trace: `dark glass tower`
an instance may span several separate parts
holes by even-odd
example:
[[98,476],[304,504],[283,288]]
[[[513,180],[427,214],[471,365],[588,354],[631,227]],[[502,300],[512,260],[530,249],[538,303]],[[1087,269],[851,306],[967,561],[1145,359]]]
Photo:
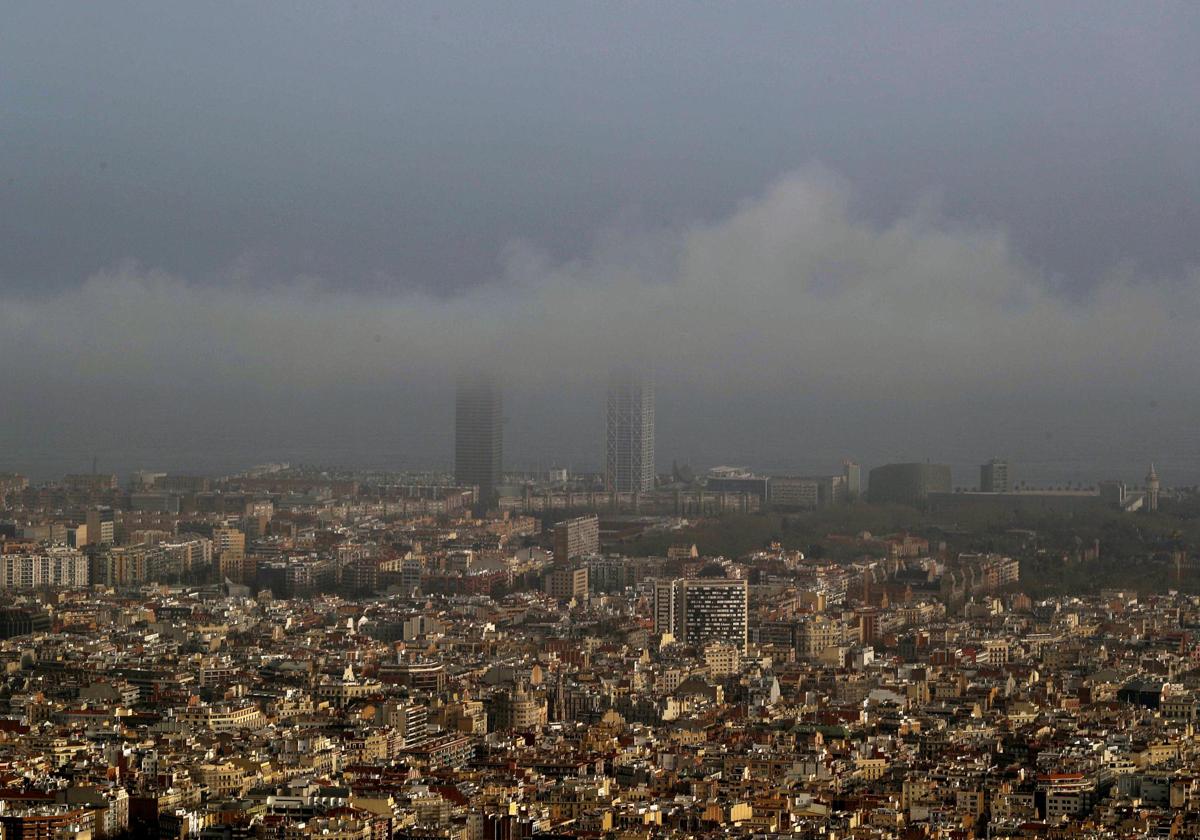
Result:
[[478,487],[478,507],[484,509],[494,507],[498,500],[497,489],[501,479],[502,465],[502,406],[500,389],[493,378],[485,376],[475,376],[460,379],[457,387],[455,421],[455,480],[459,485]]

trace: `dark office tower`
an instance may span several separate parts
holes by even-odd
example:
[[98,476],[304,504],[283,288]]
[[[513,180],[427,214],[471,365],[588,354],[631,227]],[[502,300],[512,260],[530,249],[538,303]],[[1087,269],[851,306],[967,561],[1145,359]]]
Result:
[[868,499],[875,504],[894,504],[922,506],[930,493],[949,493],[952,489],[951,469],[948,465],[924,463],[901,463],[876,467],[869,472],[868,485]]
[[608,490],[623,493],[644,493],[653,489],[655,476],[655,405],[653,383],[649,377],[624,370],[611,378],[607,401],[606,446],[606,486]]
[[1007,462],[996,458],[980,466],[980,491],[991,493],[1008,493],[1011,489],[1009,474],[1009,466]]
[[455,480],[460,485],[478,487],[479,499],[477,507],[484,509],[494,507],[498,500],[497,489],[501,479],[502,463],[502,405],[499,387],[493,379],[484,375],[460,379],[457,386],[455,425]]

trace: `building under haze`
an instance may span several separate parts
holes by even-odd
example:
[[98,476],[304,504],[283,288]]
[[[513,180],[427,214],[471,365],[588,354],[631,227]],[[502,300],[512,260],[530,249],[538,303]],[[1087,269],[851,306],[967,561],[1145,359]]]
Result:
[[598,516],[593,514],[557,522],[554,527],[554,557],[557,562],[564,563],[581,556],[598,554],[600,549]]
[[610,383],[607,401],[605,467],[606,488],[611,492],[626,493],[644,493],[653,489],[655,476],[655,404],[653,384],[649,377],[629,371],[624,371],[614,375]]
[[980,466],[980,491],[987,493],[1007,493],[1011,491],[1011,486],[1008,461],[999,459],[993,459]]
[[483,376],[460,379],[457,387],[455,419],[455,480],[459,485],[478,487],[478,506],[486,509],[495,505],[502,471],[502,403],[500,389],[492,378]]
[[1153,512],[1157,511],[1159,506],[1160,481],[1155,468],[1152,462],[1145,480],[1146,485],[1145,504],[1146,510]]
[[856,501],[861,497],[862,491],[862,478],[861,465],[850,459],[843,460],[843,475],[845,487],[845,494],[848,501]]
[[771,476],[769,484],[769,498],[771,506],[778,510],[809,510],[826,507],[847,501],[846,484],[843,475],[827,476]]
[[951,469],[948,465],[925,463],[902,463],[882,466],[871,470],[869,474],[868,495],[871,502],[913,505],[923,505],[931,493],[950,493],[952,489]]

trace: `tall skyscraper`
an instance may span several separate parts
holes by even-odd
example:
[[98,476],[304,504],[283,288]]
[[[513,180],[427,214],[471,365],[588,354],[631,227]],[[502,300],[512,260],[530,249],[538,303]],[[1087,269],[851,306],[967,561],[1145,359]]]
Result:
[[502,465],[502,402],[499,387],[491,377],[475,376],[460,379],[457,386],[455,424],[455,480],[459,485],[478,487],[478,507],[486,509],[493,506],[498,502],[497,489],[501,479]]
[[653,489],[655,476],[655,405],[653,383],[648,376],[628,371],[623,371],[612,375],[607,401],[606,446],[606,486],[609,491],[625,493],[644,493]]

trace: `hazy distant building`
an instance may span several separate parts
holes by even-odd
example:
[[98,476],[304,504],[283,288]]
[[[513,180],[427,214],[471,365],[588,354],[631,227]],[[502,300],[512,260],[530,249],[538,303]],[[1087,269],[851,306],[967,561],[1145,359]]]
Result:
[[869,499],[874,503],[886,503],[912,505],[923,504],[930,493],[949,493],[952,489],[951,469],[948,465],[924,463],[902,463],[883,466],[870,470],[868,491]]
[[705,489],[716,493],[743,493],[756,496],[765,504],[769,495],[770,478],[763,476],[759,476],[751,474],[735,475],[710,475],[705,481]]
[[210,479],[200,476],[193,476],[168,474],[156,480],[154,485],[155,489],[165,492],[193,494],[209,491]]
[[129,494],[129,510],[139,512],[154,512],[176,514],[180,512],[181,502],[179,496],[165,493],[147,492],[138,492]]
[[20,474],[14,473],[6,473],[0,472],[0,506],[4,505],[6,501],[6,497],[11,494],[16,494],[24,490],[28,485],[28,481],[26,477]]
[[1007,461],[999,459],[993,459],[980,466],[980,491],[987,493],[1007,493],[1011,491],[1009,465]]
[[860,498],[862,493],[862,478],[861,465],[850,459],[843,460],[843,476],[845,488],[845,496],[848,501],[854,501]]
[[1123,509],[1127,507],[1129,494],[1128,489],[1124,482],[1117,480],[1105,480],[1098,483],[1100,499],[1108,506]]
[[157,481],[165,477],[166,473],[147,470],[137,470],[132,473],[128,482],[130,492],[146,492],[154,489]]
[[769,500],[772,507],[778,510],[811,510],[843,502],[847,499],[847,486],[844,474],[831,476],[772,476],[769,481]]
[[1146,486],[1145,505],[1146,510],[1152,512],[1157,511],[1159,506],[1160,482],[1153,464],[1151,464],[1147,475],[1145,479]]
[[600,549],[599,534],[599,523],[596,515],[588,515],[558,522],[554,528],[554,555],[557,562],[564,563],[580,556],[598,554]]
[[114,491],[119,487],[116,474],[102,473],[89,473],[87,474],[67,474],[62,482],[67,489],[74,491],[99,493],[100,492]]
[[605,475],[607,488],[610,492],[627,493],[644,493],[653,489],[655,476],[655,404],[653,384],[648,377],[626,371],[614,375],[610,383],[607,401]]
[[701,647],[710,642],[719,642],[733,645],[744,652],[748,633],[748,585],[744,579],[699,578],[658,581],[655,586],[654,609],[656,634],[671,633],[677,641],[690,646]]
[[213,565],[213,540],[197,537],[190,539],[163,543],[158,546],[164,557],[164,566],[168,574],[177,574],[181,575],[211,569]]
[[100,506],[88,510],[85,515],[86,535],[86,543],[92,545],[113,544],[115,535],[115,515],[113,509],[109,507]]
[[502,402],[499,387],[491,377],[480,376],[460,380],[457,387],[455,422],[455,480],[460,485],[477,487],[479,495],[478,507],[486,509],[495,505],[502,472]]

